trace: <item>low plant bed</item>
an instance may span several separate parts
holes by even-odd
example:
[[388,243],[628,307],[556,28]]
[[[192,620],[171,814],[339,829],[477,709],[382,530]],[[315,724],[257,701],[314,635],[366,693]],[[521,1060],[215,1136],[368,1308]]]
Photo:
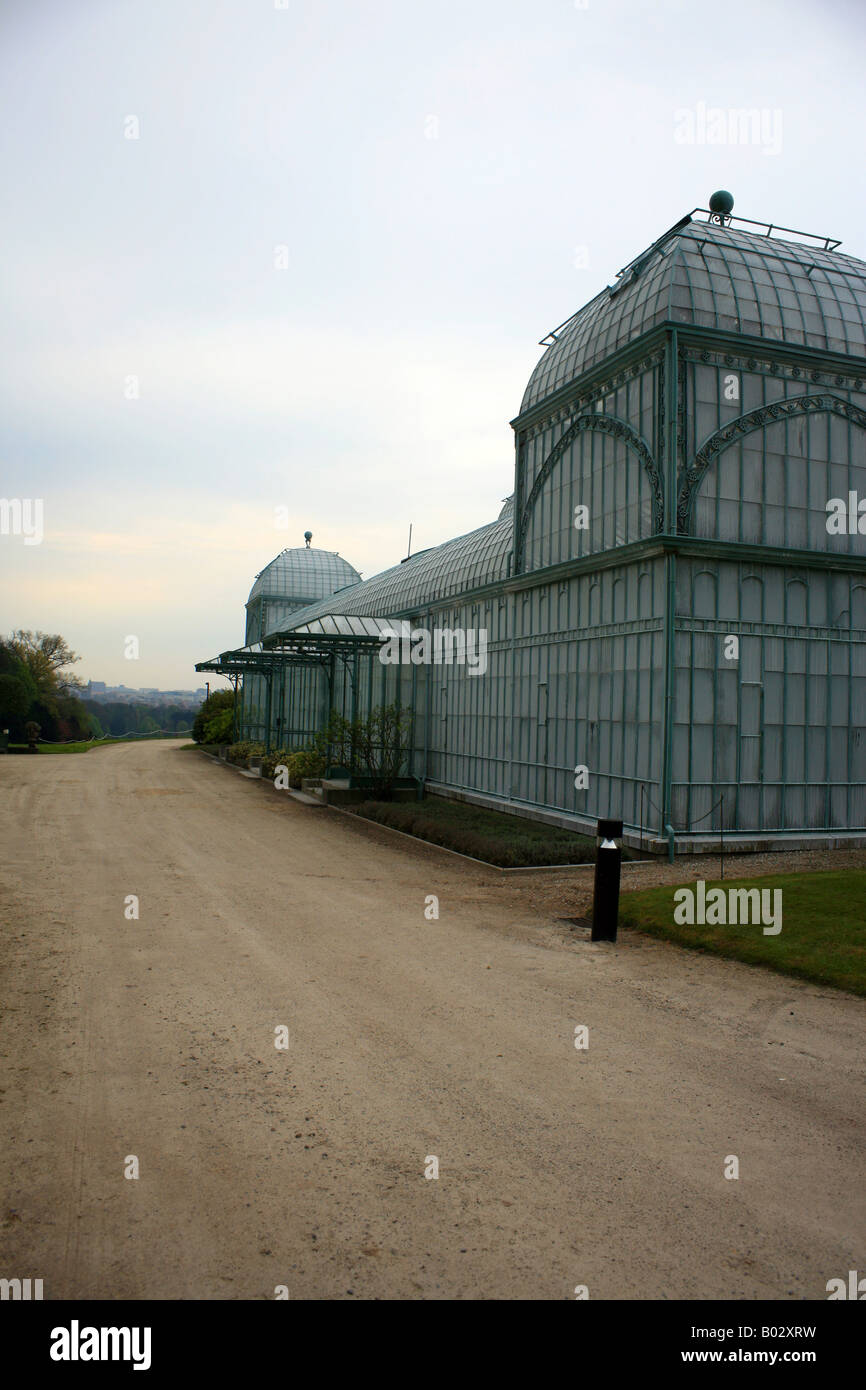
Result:
[[[426,796],[421,802],[366,801],[344,808],[359,816],[502,868],[528,867],[590,863],[595,859],[596,847],[594,838],[525,818],[443,798]],[[636,857],[623,850],[624,860]]]
[[866,996],[866,869],[850,869],[706,882],[703,899],[714,889],[781,891],[781,931],[765,935],[763,923],[688,924],[674,921],[675,906],[683,917],[682,897],[676,900],[673,895],[685,887],[695,890],[695,907],[699,899],[695,882],[623,893],[620,900],[620,924],[689,948],[769,968],[818,983]]

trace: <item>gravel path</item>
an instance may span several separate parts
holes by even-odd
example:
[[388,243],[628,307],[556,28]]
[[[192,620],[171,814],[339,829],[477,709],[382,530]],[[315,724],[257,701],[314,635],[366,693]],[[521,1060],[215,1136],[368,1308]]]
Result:
[[[592,874],[523,878],[478,868],[329,811],[308,809],[171,742],[100,749],[79,757],[0,758],[2,1041],[2,1274],[44,1278],[46,1297],[270,1299],[282,1284],[293,1298],[571,1298],[580,1284],[595,1298],[826,1299],[826,1280],[866,1267],[863,1183],[864,1001],[734,963],[710,959],[624,931],[617,948],[589,943],[560,919],[587,909]],[[863,861],[862,852],[749,858],[749,871]],[[624,868],[624,882],[667,882],[669,866]],[[675,865],[672,877],[711,875],[711,859]],[[728,1155],[739,1157],[739,1180],[723,1177]],[[124,917],[125,899],[139,896],[139,920]],[[589,1049],[573,1046],[578,1025],[589,1027]],[[273,1046],[279,1025],[289,1026],[288,1050]],[[424,917],[430,895],[438,897],[439,920]],[[123,1177],[134,1155],[140,1177]]]

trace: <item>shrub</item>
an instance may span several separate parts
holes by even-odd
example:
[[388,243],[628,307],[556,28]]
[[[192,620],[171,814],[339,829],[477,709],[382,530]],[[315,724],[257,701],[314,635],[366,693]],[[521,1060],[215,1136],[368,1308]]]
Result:
[[359,735],[360,721],[351,722],[332,709],[328,722],[313,738],[313,749],[303,751],[315,751],[322,759],[324,763],[343,766],[352,771],[356,770],[357,753],[356,748]]
[[[326,769],[326,760],[322,754],[313,749],[290,751],[286,749],[274,765],[281,763],[287,768],[289,784],[293,788],[299,788],[304,778],[314,779],[322,777]],[[267,775],[275,776],[275,772]]]
[[392,798],[394,783],[401,773],[408,747],[412,719],[411,710],[393,703],[372,710],[368,718],[357,722],[355,729],[355,745],[360,765],[373,780],[375,797],[386,801]]
[[328,723],[314,738],[315,748],[325,764],[345,766],[352,774],[363,774],[372,778],[375,794],[384,799],[390,799],[395,781],[400,775],[407,753],[412,720],[411,711],[394,703],[373,709],[367,717],[349,721],[335,711],[331,712]]
[[200,741],[206,744],[225,744],[231,739],[233,724],[233,711],[229,707],[220,711],[204,723],[203,737]]
[[264,756],[262,763],[262,777],[273,781],[276,776],[276,770],[278,766],[287,764],[288,760],[296,750],[288,748],[275,749]]
[[234,692],[230,690],[217,690],[203,702],[194,719],[192,734],[195,742],[225,742],[227,738],[231,736],[231,721],[229,720],[226,738],[208,738],[205,733],[208,723],[224,712],[234,710]]
[[242,741],[228,746],[226,757],[228,761],[237,764],[245,763],[250,756],[265,756],[265,744],[258,742]]

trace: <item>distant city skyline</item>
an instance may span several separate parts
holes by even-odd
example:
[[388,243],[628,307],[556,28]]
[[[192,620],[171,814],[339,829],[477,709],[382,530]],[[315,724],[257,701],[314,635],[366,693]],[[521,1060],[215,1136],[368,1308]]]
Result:
[[[82,698],[105,702],[119,699],[126,702],[159,704],[175,702],[182,704],[199,704],[206,696],[208,687],[165,689],[142,687],[130,687],[122,684],[115,686],[99,680],[90,680],[81,693]],[[221,682],[214,688],[222,688]]]

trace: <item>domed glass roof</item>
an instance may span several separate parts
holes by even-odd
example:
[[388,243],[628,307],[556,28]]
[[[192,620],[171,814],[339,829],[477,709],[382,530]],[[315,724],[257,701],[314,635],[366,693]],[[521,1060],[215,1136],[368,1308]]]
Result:
[[301,547],[282,551],[256,578],[249,595],[248,604],[259,597],[299,601],[308,603],[331,594],[340,589],[360,582],[360,575],[350,564],[336,553],[310,548]]
[[862,356],[866,353],[866,263],[844,254],[713,223],[689,219],[675,227],[628,267],[616,284],[604,290],[551,335],[553,339],[530,378],[521,407],[521,413],[580,376],[631,341],[665,321],[710,328],[843,354]]

